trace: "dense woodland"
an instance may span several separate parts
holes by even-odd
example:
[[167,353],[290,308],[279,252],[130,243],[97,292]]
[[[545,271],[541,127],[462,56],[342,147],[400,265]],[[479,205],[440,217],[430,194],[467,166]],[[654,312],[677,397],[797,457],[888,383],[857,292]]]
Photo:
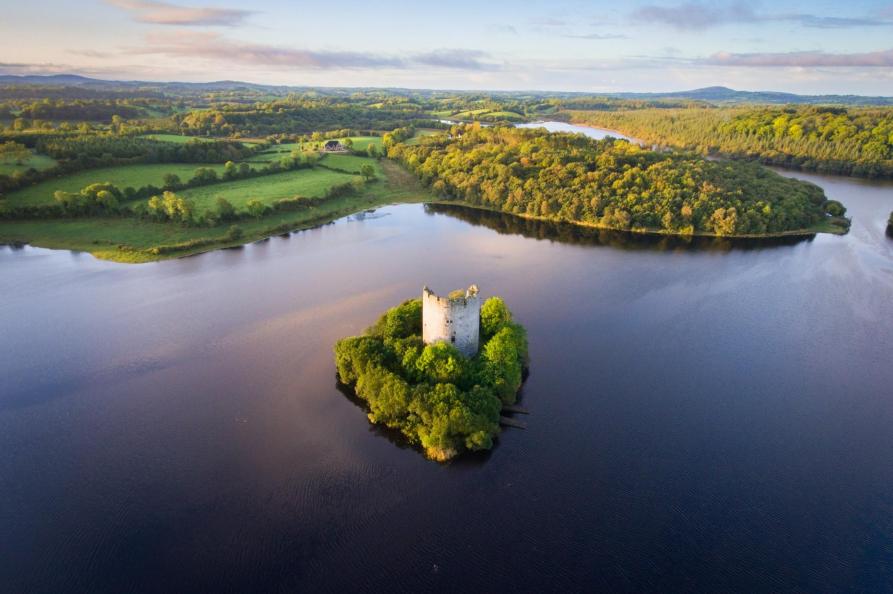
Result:
[[693,150],[703,154],[716,154],[734,158],[757,160],[763,163],[804,170],[869,177],[893,177],[893,108],[854,108],[823,106],[796,106],[713,108],[702,106],[682,109],[651,109],[610,111],[598,110],[565,112],[565,116],[575,123],[590,124],[617,130],[649,142]]
[[444,135],[426,138],[416,145],[398,144],[390,148],[389,156],[404,163],[441,197],[515,214],[622,230],[657,231],[685,235],[699,233],[723,236],[780,233],[809,229],[846,211],[837,201],[827,201],[822,190],[815,185],[783,177],[755,164],[711,161],[690,154],[653,152],[624,141],[609,139],[598,141],[579,135],[501,127],[485,128],[474,126],[454,127],[449,138]]
[[342,339],[335,345],[335,358],[340,381],[354,387],[356,393],[369,407],[369,420],[402,432],[412,443],[420,445],[431,459],[444,461],[465,450],[490,449],[498,430],[499,413],[503,404],[513,404],[522,382],[522,373],[527,360],[527,338],[523,327],[516,323],[502,299],[491,296],[481,307],[481,349],[475,357],[467,358],[447,342],[424,345],[422,338],[422,302],[417,298],[387,311],[364,335]]

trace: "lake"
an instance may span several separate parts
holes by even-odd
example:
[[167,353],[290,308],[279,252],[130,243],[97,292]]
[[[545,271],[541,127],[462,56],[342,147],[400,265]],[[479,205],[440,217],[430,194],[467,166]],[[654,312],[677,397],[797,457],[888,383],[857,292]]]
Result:
[[[854,222],[850,234],[773,242],[682,241],[578,230],[472,211],[417,205],[392,206],[314,229],[197,257],[142,265],[103,263],[84,253],[0,246],[0,323],[4,347],[0,361],[0,590],[6,592],[231,592],[679,590],[722,591],[893,591],[893,242],[883,232],[893,199],[891,183],[787,173],[819,184],[848,207]],[[492,451],[439,466],[388,433],[370,426],[361,407],[337,387],[331,349],[338,338],[360,332],[390,305],[420,295],[423,284],[441,292],[478,283],[483,296],[502,295],[529,332],[531,364],[520,402],[530,410],[527,430],[507,429]]]
[[583,126],[555,121],[541,121],[529,123],[517,124],[514,127],[521,128],[544,128],[550,132],[557,132],[580,133],[594,139],[599,140],[609,137],[626,140],[639,144],[645,144],[644,142],[636,138],[612,130],[590,126]]

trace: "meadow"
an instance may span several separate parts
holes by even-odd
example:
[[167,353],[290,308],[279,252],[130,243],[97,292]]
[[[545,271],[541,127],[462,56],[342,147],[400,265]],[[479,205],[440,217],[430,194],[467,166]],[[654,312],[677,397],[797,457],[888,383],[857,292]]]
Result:
[[[299,212],[277,212],[255,219],[241,219],[237,224],[242,236],[234,239],[230,234],[230,223],[210,227],[194,227],[119,217],[24,220],[0,220],[0,241],[29,243],[44,247],[89,252],[101,259],[137,263],[184,256],[220,248],[240,245],[250,241],[326,223],[337,218],[366,209],[393,203],[429,202],[435,198],[420,185],[416,178],[395,163],[383,161],[380,166],[384,179],[365,186],[359,194],[328,199],[320,204]],[[217,194],[212,189],[227,188],[225,196],[240,207],[252,197],[259,197],[261,187],[269,200],[295,195],[302,185],[306,189],[326,178],[329,184],[321,183],[318,188],[330,187],[332,183],[353,180],[356,176],[323,170],[300,170],[272,176],[273,184],[265,183],[255,188],[251,195],[236,190],[234,182],[207,187],[208,193],[201,197],[204,206],[215,203]],[[262,177],[242,181],[256,184],[269,178]],[[195,188],[182,195],[203,189]],[[162,254],[152,251],[161,247]]]
[[[273,145],[268,149],[252,157],[251,162],[270,162],[288,156],[295,150],[301,151],[306,148],[310,149],[323,140],[304,143],[285,143]],[[353,149],[357,151],[365,151],[369,145],[375,145],[381,149],[381,137],[377,136],[357,136],[355,137],[350,137],[353,142]],[[347,138],[341,138],[340,141],[344,142]]]
[[219,175],[224,171],[223,165],[215,164],[188,164],[167,163],[163,164],[142,164],[92,169],[48,180],[10,193],[5,200],[12,207],[54,204],[54,191],[76,192],[93,183],[111,183],[121,188],[131,187],[136,188],[148,185],[162,186],[164,176],[169,173],[174,173],[185,181],[192,177],[196,169],[204,167],[216,170]]
[[379,161],[364,157],[347,154],[329,154],[324,156],[320,163],[323,166],[342,170],[354,173],[360,173],[361,168],[365,165],[369,164],[373,165],[377,175],[381,175],[381,167]]
[[229,201],[238,209],[243,209],[248,201],[255,199],[269,205],[280,199],[298,196],[311,197],[322,197],[328,188],[358,179],[358,176],[321,168],[302,169],[275,174],[198,187],[176,192],[179,196],[192,200],[199,212],[215,208],[217,198],[221,197]]
[[405,144],[411,145],[415,145],[419,143],[423,137],[429,136],[440,133],[444,133],[444,130],[430,129],[417,129],[413,137],[407,140]]
[[57,164],[56,160],[48,156],[39,154],[32,153],[30,157],[21,161],[21,165],[17,160],[6,158],[0,158],[0,175],[9,175],[18,171],[25,171],[31,168],[38,170],[44,170],[53,167]]

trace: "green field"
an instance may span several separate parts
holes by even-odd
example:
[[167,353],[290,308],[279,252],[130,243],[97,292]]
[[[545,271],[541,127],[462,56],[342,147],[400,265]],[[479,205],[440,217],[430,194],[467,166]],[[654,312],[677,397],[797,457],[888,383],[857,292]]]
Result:
[[249,200],[256,199],[266,204],[271,204],[277,200],[296,196],[313,197],[321,197],[331,186],[356,180],[358,176],[333,171],[322,168],[316,169],[303,169],[277,174],[200,187],[177,192],[180,196],[193,200],[198,211],[216,208],[216,197],[222,197],[229,201],[238,209],[242,209]]
[[[97,218],[0,221],[0,242],[26,242],[37,246],[89,252],[99,258],[123,262],[145,262],[188,255],[219,248],[238,245],[260,238],[327,222],[339,217],[385,204],[432,201],[433,197],[419,183],[413,175],[391,162],[385,161],[381,165],[384,176],[382,180],[369,185],[362,194],[327,200],[322,204],[300,212],[275,213],[258,219],[245,219],[237,223],[244,233],[243,238],[232,240],[226,237],[230,224],[221,225],[213,228],[189,227],[168,223],[154,223],[128,218]],[[152,247],[173,245],[192,240],[209,240],[214,243],[193,247],[187,247],[159,256],[148,251]],[[338,177],[354,180],[355,176],[327,172],[332,180]],[[313,170],[292,172],[296,174],[315,174]]]
[[[299,143],[285,143],[274,145],[263,152],[253,156],[249,161],[253,163],[261,163],[275,161],[283,157],[287,157],[295,150],[303,150],[305,144]],[[374,144],[381,149],[381,137],[373,136],[359,136],[357,137],[351,137],[353,141],[353,149],[359,151],[365,151],[370,144]],[[318,143],[315,142],[309,142],[305,145],[309,149]],[[346,139],[342,138],[342,142]]]
[[14,160],[0,158],[0,175],[9,175],[17,171],[25,171],[31,168],[38,170],[42,170],[50,168],[58,164],[54,159],[45,155],[33,154],[28,158],[23,160],[21,164]]
[[145,134],[140,137],[146,138],[163,142],[167,142],[177,144],[184,144],[191,141],[210,142],[218,141],[222,140],[241,141],[243,145],[248,146],[262,142],[261,140],[253,139],[212,138],[173,134]]
[[413,137],[406,141],[406,144],[411,145],[418,144],[421,138],[441,133],[446,133],[446,130],[430,129],[420,129],[415,132]]
[[[356,137],[351,137],[353,144],[353,150],[366,150],[370,144],[374,144],[381,149],[381,137],[377,136],[360,136]],[[341,139],[342,143],[345,139]]]
[[256,154],[251,157],[249,161],[253,163],[263,163],[275,161],[288,156],[295,150],[302,150],[302,144],[298,143],[282,143],[284,144],[274,145],[261,153]]
[[369,158],[346,154],[326,154],[319,163],[325,166],[352,172],[359,173],[363,165],[370,164],[375,168],[377,176],[381,174],[381,167],[377,160]]
[[197,168],[206,167],[217,170],[218,174],[223,172],[223,166],[215,164],[189,164],[170,163],[166,164],[146,164],[94,169],[52,179],[10,193],[7,198],[7,205],[18,206],[52,204],[54,191],[76,192],[93,183],[111,183],[123,189],[129,186],[137,188],[151,184],[161,187],[165,173],[174,173],[180,176],[183,181],[189,180]]

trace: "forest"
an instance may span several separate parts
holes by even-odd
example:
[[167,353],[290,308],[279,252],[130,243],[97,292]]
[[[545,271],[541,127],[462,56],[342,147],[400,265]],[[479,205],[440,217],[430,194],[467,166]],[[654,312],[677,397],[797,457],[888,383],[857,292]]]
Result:
[[693,154],[652,152],[629,142],[609,138],[597,142],[582,135],[553,133],[537,130],[473,125],[454,127],[449,135],[425,137],[416,145],[398,144],[389,148],[389,156],[402,162],[440,197],[470,205],[546,220],[563,221],[610,229],[689,235],[741,236],[808,232],[833,221],[844,230],[848,225],[843,204],[826,198],[822,190],[813,184],[783,177],[755,164],[726,161],[710,161]]
[[335,347],[335,360],[340,381],[352,387],[358,397],[367,404],[369,421],[401,432],[412,443],[421,446],[429,458],[444,462],[464,451],[489,450],[499,430],[499,414],[503,404],[515,403],[527,361],[527,341],[525,329],[512,319],[512,314],[500,297],[490,297],[481,306],[481,347],[477,355],[468,359],[451,345],[442,342],[426,345],[422,339],[422,303],[420,299],[411,300],[389,310],[362,335],[339,340]]
[[808,171],[874,178],[893,178],[893,108],[870,107],[802,106],[741,107],[719,108],[701,105],[677,109],[569,110],[561,114],[572,122],[608,128],[639,138],[649,143],[681,148],[702,154],[757,161],[761,163]]

